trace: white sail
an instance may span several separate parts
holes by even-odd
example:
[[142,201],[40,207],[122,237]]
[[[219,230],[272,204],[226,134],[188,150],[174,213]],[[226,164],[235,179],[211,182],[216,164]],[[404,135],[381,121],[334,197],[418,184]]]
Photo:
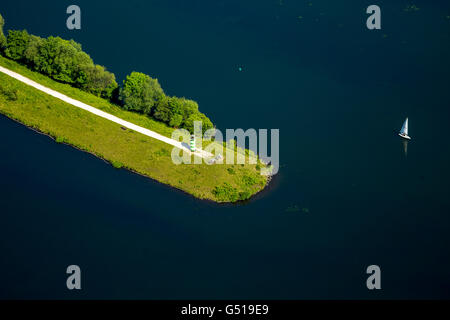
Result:
[[400,133],[406,135],[408,135],[408,119],[407,117],[401,129]]

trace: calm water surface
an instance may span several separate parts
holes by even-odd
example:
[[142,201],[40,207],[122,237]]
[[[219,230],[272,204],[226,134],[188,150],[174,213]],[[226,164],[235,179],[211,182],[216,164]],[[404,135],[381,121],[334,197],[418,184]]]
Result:
[[[6,29],[24,29],[41,36],[56,35],[77,40],[96,62],[114,72],[120,81],[133,69],[157,77],[168,94],[194,98],[219,128],[280,128],[281,168],[270,189],[246,204],[221,206],[197,200],[181,192],[123,170],[117,170],[95,157],[56,143],[4,117],[0,117],[0,251],[0,298],[103,298],[147,299],[214,298],[328,298],[450,298],[450,215],[449,178],[450,142],[446,138],[450,116],[450,61],[450,4],[445,1],[414,1],[420,11],[404,12],[409,1],[377,1],[382,10],[382,31],[369,31],[365,27],[367,1],[188,1],[77,1],[82,10],[82,31],[70,31],[65,28],[67,1],[15,1],[1,2],[0,11],[7,21]],[[83,291],[70,293],[65,286],[65,268],[72,263],[81,266]],[[370,292],[365,287],[367,265],[378,264],[382,271],[382,291]],[[408,115],[413,140],[409,143],[407,157],[397,132]],[[309,213],[288,210],[295,206],[309,209]]]

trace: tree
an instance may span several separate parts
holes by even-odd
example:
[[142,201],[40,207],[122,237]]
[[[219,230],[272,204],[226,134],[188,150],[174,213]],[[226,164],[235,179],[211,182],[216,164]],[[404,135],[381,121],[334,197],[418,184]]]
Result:
[[59,37],[53,37],[43,38],[28,34],[26,30],[18,31],[10,30],[6,39],[3,33],[4,20],[0,14],[0,50],[5,47],[4,54],[9,58],[25,64],[29,67],[58,81],[63,82],[119,104],[126,110],[134,111],[153,116],[154,118],[167,124],[172,127],[183,127],[192,132],[194,128],[194,121],[202,121],[203,132],[213,127],[210,119],[200,112],[196,102],[185,98],[171,97],[166,96],[158,81],[143,73],[133,72],[123,81],[123,85],[120,89],[113,73],[107,71],[105,67],[95,64],[88,54],[83,52],[80,44],[72,40],[65,40]]
[[45,74],[49,75],[54,79],[66,83],[72,84],[78,87],[82,87],[87,82],[87,76],[86,72],[88,68],[95,65],[89,55],[82,51],[81,45],[72,40],[68,41],[58,37],[49,37],[40,45],[38,55],[35,60],[35,66],[37,70]]
[[5,22],[3,18],[0,13],[0,53],[6,45],[7,41],[6,42],[6,38],[3,32],[3,27]]
[[198,112],[198,105],[195,101],[183,98],[176,98],[179,100],[180,106],[180,114],[182,114],[184,120],[186,120],[193,114],[199,113]]
[[153,115],[154,118],[158,120],[162,121],[166,123],[169,123],[170,119],[172,116],[171,106],[170,106],[169,102],[171,98],[165,97],[164,97],[157,102],[154,108]]
[[212,122],[205,114],[201,113],[200,112],[200,116],[202,120],[202,127],[203,133],[208,130],[214,128],[214,126]]
[[169,101],[169,104],[171,108],[171,116],[168,124],[172,127],[176,127],[177,128],[181,126],[184,120],[183,113],[183,100],[176,97],[172,97]]
[[156,105],[154,109],[153,116],[156,119],[166,123],[167,124],[172,127],[179,127],[181,126],[191,132],[194,130],[194,122],[198,121],[202,122],[202,131],[204,132],[214,126],[211,122],[205,115],[198,111],[198,105],[195,101],[183,98],[173,97],[165,98],[160,100]]
[[46,40],[39,37],[32,35],[31,35],[29,40],[28,45],[24,53],[24,62],[29,66],[34,69],[36,69],[37,62],[38,64],[39,62],[39,54],[40,48],[44,42]]
[[29,34],[25,31],[10,31],[8,35],[7,46],[5,52],[6,56],[10,58],[24,63],[33,69],[63,83],[67,83],[104,98],[111,99],[117,91],[118,87],[114,74],[107,71],[103,66],[95,65],[93,61],[87,53],[83,52],[80,44],[72,40],[65,40],[59,37],[54,37],[42,38]]
[[81,87],[84,90],[107,99],[111,99],[113,92],[118,86],[114,74],[107,71],[103,66],[97,65],[89,65],[82,68],[86,79],[78,82],[84,82]]
[[5,50],[5,55],[9,58],[15,60],[20,61],[24,59],[24,54],[30,40],[30,36],[26,30],[16,31],[11,29],[8,33],[6,49]]
[[187,130],[192,133],[194,133],[194,121],[198,121],[202,122],[202,133],[203,133],[207,130],[213,128],[213,124],[212,123],[203,113],[197,112],[192,114],[185,121],[183,125],[183,127]]
[[120,98],[123,104],[124,109],[139,112],[146,114],[151,114],[152,110],[157,104],[162,99],[165,97],[164,93],[157,79],[154,79],[147,75],[137,72],[133,72],[127,76],[120,93]]
[[174,114],[171,118],[169,122],[169,126],[177,128],[182,124],[183,120],[183,118],[181,114]]
[[168,124],[169,126],[174,127],[179,127],[183,121],[182,108],[182,99],[175,97],[166,97],[159,102],[155,107],[153,117]]

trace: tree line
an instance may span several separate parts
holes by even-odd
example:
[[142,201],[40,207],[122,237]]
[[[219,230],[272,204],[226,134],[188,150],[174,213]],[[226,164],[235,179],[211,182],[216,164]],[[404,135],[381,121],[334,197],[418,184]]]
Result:
[[2,50],[6,45],[6,38],[3,32],[4,20],[0,13],[0,50]]
[[193,133],[193,121],[202,121],[203,132],[214,127],[208,117],[199,111],[198,105],[195,101],[184,98],[167,96],[157,80],[143,73],[133,72],[124,79],[122,86],[117,84],[115,75],[102,66],[96,65],[89,55],[83,51],[81,45],[73,40],[66,40],[59,37],[53,37],[43,38],[30,34],[25,30],[9,30],[7,36],[3,33],[4,20],[0,14],[0,50],[1,54],[51,78],[62,83],[65,83],[103,98],[121,106],[123,109],[147,115],[165,123],[171,127],[178,128],[184,128]]

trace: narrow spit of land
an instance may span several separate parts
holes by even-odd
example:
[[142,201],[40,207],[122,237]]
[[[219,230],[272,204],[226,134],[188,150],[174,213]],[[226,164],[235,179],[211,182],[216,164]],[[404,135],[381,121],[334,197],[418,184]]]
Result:
[[[145,116],[126,111],[102,99],[72,87],[56,82],[13,61],[0,57],[0,113],[38,131],[53,137],[58,142],[62,142],[93,154],[109,162],[116,167],[122,167],[184,191],[198,198],[211,200],[217,202],[233,202],[247,199],[262,190],[268,184],[269,178],[260,174],[262,163],[255,164],[211,165],[204,163],[198,165],[174,164],[171,158],[172,147],[188,150],[188,146],[170,138],[172,129]],[[201,149],[191,155],[197,157],[208,158],[213,156]]]

